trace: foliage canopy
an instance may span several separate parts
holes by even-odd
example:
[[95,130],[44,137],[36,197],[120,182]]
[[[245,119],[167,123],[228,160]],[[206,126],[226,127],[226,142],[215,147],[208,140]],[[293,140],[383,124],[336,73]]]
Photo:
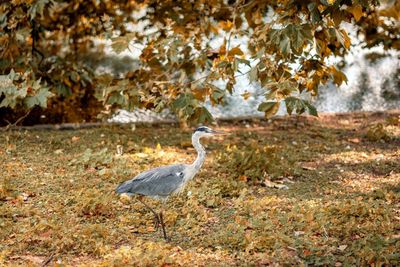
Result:
[[[99,108],[99,101],[108,107],[145,108],[159,110],[170,108],[183,120],[205,122],[213,119],[203,104],[208,99],[214,105],[223,104],[225,95],[233,92],[238,76],[248,75],[250,82],[260,84],[265,90],[265,102],[256,108],[269,116],[276,112],[281,102],[285,101],[288,112],[317,114],[315,108],[308,102],[300,98],[299,94],[305,91],[317,96],[319,86],[331,81],[338,86],[347,80],[342,71],[328,62],[330,56],[344,56],[352,44],[346,29],[346,23],[354,26],[362,42],[368,47],[380,45],[387,49],[399,49],[399,17],[400,5],[398,1],[386,1],[380,6],[377,0],[309,0],[305,1],[283,0],[263,1],[259,0],[165,1],[132,1],[110,0],[89,1],[35,0],[25,1],[13,0],[4,2],[0,6],[0,106],[16,110],[27,109],[37,106],[50,109],[52,114],[64,116],[63,120],[74,120],[85,109]],[[106,55],[106,47],[100,39],[111,39],[113,50],[118,54],[128,49],[140,53],[138,64],[121,76],[99,75],[90,61],[90,56],[99,57]],[[232,45],[234,37],[248,40],[246,47]],[[223,43],[216,49],[210,45],[210,41],[223,37]],[[216,86],[216,81],[224,81],[224,87]],[[241,73],[242,66],[247,66],[248,71]],[[242,96],[246,99],[250,95],[246,93]]]

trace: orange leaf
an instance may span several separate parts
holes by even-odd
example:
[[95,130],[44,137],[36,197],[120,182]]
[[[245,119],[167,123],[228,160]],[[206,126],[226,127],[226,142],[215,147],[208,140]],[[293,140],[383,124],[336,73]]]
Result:
[[240,175],[242,176],[239,176],[239,180],[246,182],[247,182],[248,178],[248,177],[244,175]]
[[358,4],[347,8],[347,12],[348,11],[352,14],[356,21],[359,21],[360,19],[363,15],[363,13],[361,5]]
[[233,23],[232,22],[228,20],[229,21],[222,21],[219,23],[223,30],[226,31],[230,31],[233,25]]
[[343,30],[341,31],[344,41],[344,45],[346,49],[349,49],[351,44],[351,42],[350,38],[347,33],[347,32]]
[[244,54],[240,48],[239,47],[239,46],[232,48],[228,53],[229,56],[242,55]]
[[225,55],[226,53],[226,39],[224,39],[224,41],[222,45],[220,46],[219,51],[219,55]]

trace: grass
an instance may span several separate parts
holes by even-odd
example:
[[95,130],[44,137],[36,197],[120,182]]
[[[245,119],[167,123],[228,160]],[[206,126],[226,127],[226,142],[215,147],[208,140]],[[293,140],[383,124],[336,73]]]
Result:
[[[219,124],[218,128],[232,133],[228,137],[205,141],[209,153],[204,167],[182,194],[171,198],[166,205],[166,224],[173,241],[165,242],[160,233],[154,232],[152,216],[138,201],[118,197],[113,191],[119,183],[150,167],[179,162],[192,162],[196,153],[190,145],[190,133],[171,126],[140,126],[133,131],[128,127],[109,127],[69,131],[15,131],[2,133],[0,137],[0,265],[41,265],[47,261],[50,265],[85,266],[123,266],[127,265],[148,266],[161,265],[166,266],[299,265],[330,265],[334,266],[363,265],[400,265],[400,135],[399,112],[374,114],[362,113],[322,117],[318,119],[303,117],[286,117],[270,121],[258,120]],[[147,199],[148,204],[160,209],[161,203]],[[118,145],[123,147],[124,153],[118,156],[115,149]],[[287,185],[288,190],[275,188],[283,184]]]

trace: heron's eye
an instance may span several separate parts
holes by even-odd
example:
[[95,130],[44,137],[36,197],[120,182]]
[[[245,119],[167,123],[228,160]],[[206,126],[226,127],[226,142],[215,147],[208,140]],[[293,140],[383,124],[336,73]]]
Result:
[[209,129],[206,127],[203,126],[198,128],[197,127],[196,132],[208,132]]

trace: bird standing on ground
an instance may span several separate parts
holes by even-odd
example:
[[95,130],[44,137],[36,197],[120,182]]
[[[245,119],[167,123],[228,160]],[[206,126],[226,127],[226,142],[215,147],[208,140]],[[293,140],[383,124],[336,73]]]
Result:
[[196,160],[191,164],[177,164],[159,167],[151,169],[139,174],[132,179],[124,182],[117,187],[116,191],[118,194],[139,195],[138,200],[142,203],[154,214],[157,229],[161,225],[164,238],[168,239],[166,234],[162,211],[158,214],[140,198],[143,196],[148,196],[165,202],[170,195],[178,193],[182,191],[189,180],[190,181],[200,169],[205,159],[206,153],[205,149],[200,143],[200,138],[207,137],[217,134],[225,134],[222,132],[218,132],[204,126],[201,126],[195,130],[192,136],[192,143],[198,154]]

